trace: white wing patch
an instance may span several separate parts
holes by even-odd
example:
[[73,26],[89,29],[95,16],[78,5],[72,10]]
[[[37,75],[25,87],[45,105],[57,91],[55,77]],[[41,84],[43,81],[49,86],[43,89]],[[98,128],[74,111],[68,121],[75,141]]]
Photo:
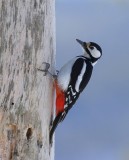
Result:
[[66,109],[72,102],[73,104],[73,97],[75,100],[77,92],[76,91],[74,92],[71,85],[69,85],[68,89],[69,91],[67,93],[65,103],[66,103],[64,107]]
[[71,85],[69,87],[71,90],[72,95],[75,96],[76,94],[76,92],[74,92]]
[[78,93],[79,91],[79,87],[82,80],[84,74],[86,70],[86,63],[84,61],[82,69],[79,76],[78,77],[76,82],[75,89]]

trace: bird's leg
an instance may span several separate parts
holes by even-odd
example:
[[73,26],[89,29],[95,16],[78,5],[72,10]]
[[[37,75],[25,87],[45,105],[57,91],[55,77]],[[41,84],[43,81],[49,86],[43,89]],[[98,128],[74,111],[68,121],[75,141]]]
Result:
[[54,80],[57,78],[57,75],[53,74],[49,71],[50,65],[49,63],[45,62],[42,63],[42,68],[37,68],[37,70],[43,72],[45,77],[47,75],[48,75],[52,77]]

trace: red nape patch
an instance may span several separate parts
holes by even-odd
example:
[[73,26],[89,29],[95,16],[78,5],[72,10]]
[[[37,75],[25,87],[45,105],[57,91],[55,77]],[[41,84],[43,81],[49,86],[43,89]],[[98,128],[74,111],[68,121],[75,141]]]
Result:
[[56,94],[56,115],[60,114],[59,113],[64,111],[65,98],[65,94],[64,93],[59,87],[56,81],[55,80]]

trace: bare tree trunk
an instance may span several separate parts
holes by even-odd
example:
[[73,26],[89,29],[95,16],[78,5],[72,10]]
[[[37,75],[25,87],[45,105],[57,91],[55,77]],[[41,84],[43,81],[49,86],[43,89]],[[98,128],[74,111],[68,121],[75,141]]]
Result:
[[[53,159],[54,155],[52,154],[53,146],[51,148],[49,145],[49,129],[51,118],[53,106],[53,97],[54,93],[52,80],[48,77],[43,76],[42,72],[37,71],[37,69],[44,61],[50,63],[52,68],[54,67],[55,47],[55,4],[54,0],[0,0],[0,160],[48,160]],[[52,73],[55,71],[51,69]]]

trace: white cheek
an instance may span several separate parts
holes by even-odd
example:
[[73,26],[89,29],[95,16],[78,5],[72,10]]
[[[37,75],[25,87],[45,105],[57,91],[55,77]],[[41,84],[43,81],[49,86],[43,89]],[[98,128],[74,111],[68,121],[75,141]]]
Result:
[[95,58],[99,58],[101,55],[101,54],[97,49],[96,51],[95,49],[91,51],[91,55]]

